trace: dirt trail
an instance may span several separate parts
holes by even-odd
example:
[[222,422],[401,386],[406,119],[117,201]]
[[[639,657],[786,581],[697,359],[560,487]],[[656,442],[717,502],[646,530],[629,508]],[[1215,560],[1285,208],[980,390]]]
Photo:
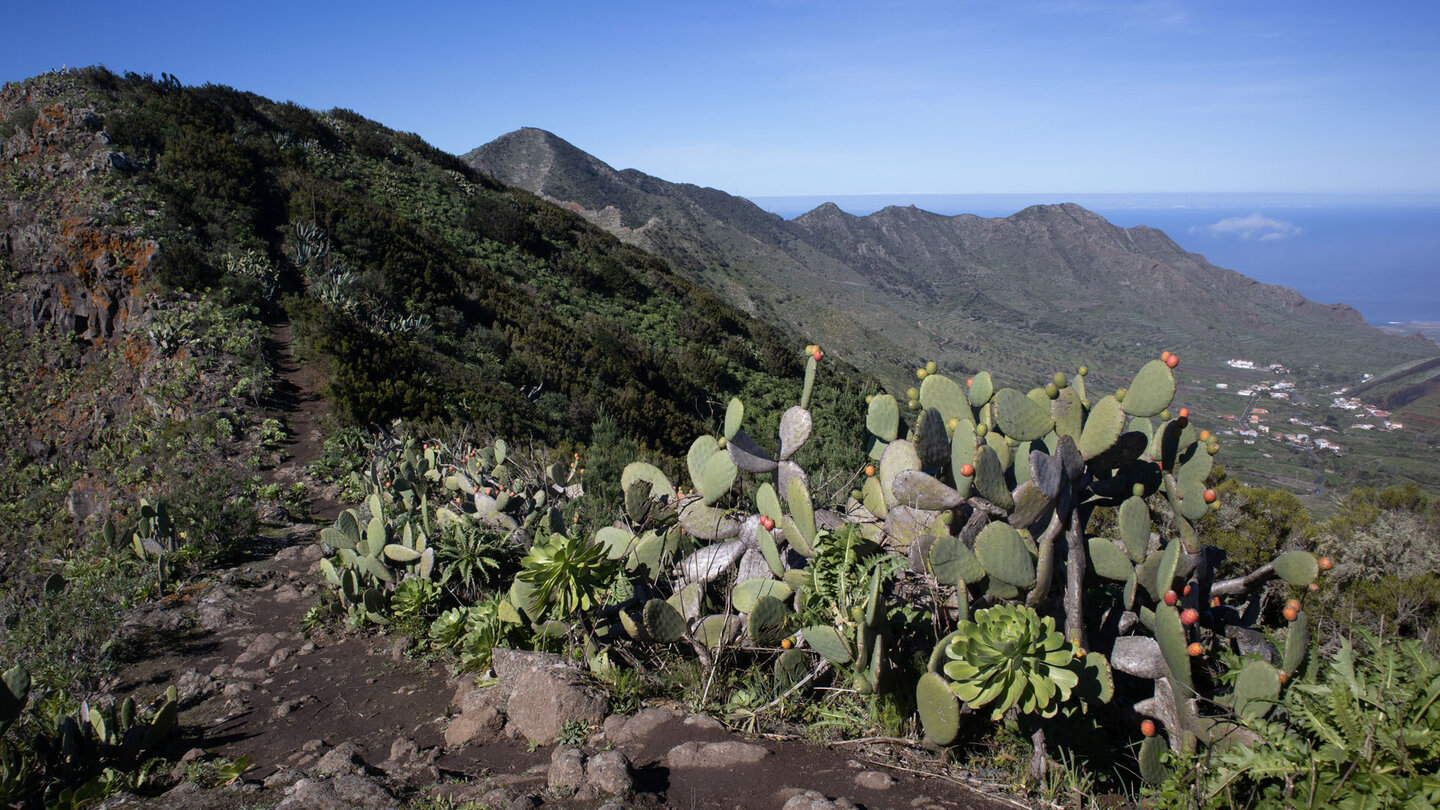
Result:
[[321,455],[324,438],[324,422],[328,417],[328,407],[320,391],[320,379],[315,369],[299,362],[292,352],[293,326],[288,321],[272,326],[266,341],[265,352],[275,371],[271,394],[264,401],[265,410],[281,420],[287,436],[281,446],[282,462],[274,468],[263,472],[262,477],[266,482],[287,484],[299,481],[306,484],[311,514],[318,520],[334,520],[342,506],[329,496],[327,488],[319,486],[309,478],[307,467]]

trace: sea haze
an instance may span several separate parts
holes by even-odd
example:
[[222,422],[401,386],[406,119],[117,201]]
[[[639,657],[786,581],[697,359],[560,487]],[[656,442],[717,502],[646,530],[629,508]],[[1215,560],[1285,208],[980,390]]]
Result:
[[765,196],[749,198],[763,209],[791,219],[829,201],[850,213],[862,216],[892,205],[911,205],[946,216],[967,213],[988,217],[1005,217],[1030,205],[1073,202],[1097,212],[1117,226],[1147,225],[1163,231],[1184,249],[1202,254],[1212,263],[1269,283],[1293,287],[1312,300],[1324,303],[1344,302],[1358,309],[1372,325],[1403,321],[1440,321],[1440,196],[1369,196],[1253,194],[1064,194],[926,195],[879,194],[828,196]]

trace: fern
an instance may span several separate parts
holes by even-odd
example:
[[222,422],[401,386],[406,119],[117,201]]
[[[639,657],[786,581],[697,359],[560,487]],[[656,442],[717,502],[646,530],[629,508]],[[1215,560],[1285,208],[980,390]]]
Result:
[[1229,751],[1219,757],[1216,778],[1206,791],[1211,800],[1248,791],[1260,805],[1281,804],[1292,807],[1440,807],[1440,711],[1440,663],[1415,640],[1381,640],[1363,631],[1359,633],[1367,653],[1357,660],[1354,647],[1345,639],[1329,662],[1321,681],[1316,675],[1292,686],[1274,720],[1249,723],[1259,742]]

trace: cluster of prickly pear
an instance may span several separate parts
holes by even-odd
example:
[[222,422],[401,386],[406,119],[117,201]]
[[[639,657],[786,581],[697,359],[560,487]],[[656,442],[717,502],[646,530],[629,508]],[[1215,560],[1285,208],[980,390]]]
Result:
[[[1063,622],[1068,642],[1101,652],[1099,663],[1136,677],[1156,680],[1155,693],[1135,708],[1158,719],[1187,746],[1220,739],[1196,707],[1202,697],[1212,705],[1252,694],[1258,668],[1229,693],[1212,674],[1220,647],[1263,657],[1273,671],[1280,657],[1251,625],[1258,616],[1258,602],[1244,603],[1273,575],[1299,586],[1313,583],[1319,564],[1307,551],[1290,551],[1246,577],[1216,582],[1221,552],[1201,546],[1193,523],[1216,506],[1214,491],[1204,488],[1218,445],[1209,434],[1191,426],[1187,408],[1171,414],[1178,358],[1168,352],[1141,368],[1128,387],[1092,400],[1085,384],[1088,369],[1026,391],[996,385],[991,375],[981,371],[961,385],[930,366],[920,370],[921,385],[908,393],[916,424],[903,434],[900,404],[887,394],[871,397],[868,419],[875,469],[849,510],[870,520],[872,535],[908,551],[914,567],[955,588],[956,619],[965,619],[972,599],[991,604],[1021,603]],[[918,696],[940,727],[926,732],[935,740],[948,735],[954,713],[932,680],[922,682]],[[1116,508],[1119,542],[1087,534],[1090,516],[1096,508]],[[1292,624],[1284,671],[1299,665],[1307,641],[1302,614]],[[1113,589],[1088,587],[1096,579],[1117,583]],[[1167,539],[1152,531],[1152,525],[1168,526]]]
[[580,496],[584,492],[575,481],[576,471],[573,464],[568,468],[558,463],[534,476],[521,475],[507,463],[508,447],[504,440],[496,440],[493,445],[472,449],[445,464],[437,476],[446,492],[453,493],[454,512],[448,507],[437,510],[441,520],[452,519],[458,511],[485,525],[514,534],[517,541],[526,542],[530,538],[564,531],[558,501]]
[[[74,791],[107,770],[129,770],[136,767],[145,753],[156,750],[175,729],[178,717],[178,697],[174,686],[149,711],[141,709],[133,698],[128,698],[118,706],[100,707],[83,702],[75,714],[46,718],[30,749],[35,759],[22,762],[24,768],[5,782],[7,796],[22,804],[28,795],[39,805],[62,804],[60,793]],[[0,691],[0,737],[25,709],[31,690],[29,671],[18,665],[4,671]],[[8,765],[11,761],[6,741],[0,739],[0,759]]]
[[386,624],[390,592],[398,582],[410,576],[428,580],[434,572],[435,552],[428,544],[429,522],[426,495],[421,495],[418,516],[405,515],[403,522],[387,518],[383,499],[379,492],[372,492],[366,501],[370,518],[366,521],[356,509],[347,509],[340,514],[334,527],[324,527],[319,538],[336,556],[320,560],[321,573],[329,584],[336,588],[356,619],[363,618],[378,624]]
[[[633,600],[618,616],[622,637],[643,641],[690,644],[705,661],[719,645],[733,643],[756,650],[783,648],[775,663],[778,681],[793,685],[810,669],[803,646],[835,665],[848,666],[855,688],[867,693],[881,687],[888,646],[879,568],[843,572],[860,580],[855,598],[832,604],[831,623],[819,624],[806,609],[816,601],[816,550],[840,537],[863,542],[845,514],[814,507],[807,474],[793,459],[812,434],[813,419],[806,406],[823,351],[809,345],[801,403],[783,413],[773,453],[743,430],[745,408],[739,399],[729,401],[721,434],[696,438],[685,460],[694,489],[683,495],[657,467],[641,462],[631,463],[621,476],[627,514],[639,531],[607,526],[595,539],[638,577]],[[732,494],[740,479],[769,478],[753,486],[753,509],[738,505]]]
[[[169,556],[180,545],[178,535],[163,501],[152,504],[142,498],[140,502],[139,520],[130,537],[130,547],[139,559],[156,565],[156,586],[162,590],[171,575],[171,561]],[[107,542],[113,542],[115,531],[113,524],[107,521],[105,531]]]

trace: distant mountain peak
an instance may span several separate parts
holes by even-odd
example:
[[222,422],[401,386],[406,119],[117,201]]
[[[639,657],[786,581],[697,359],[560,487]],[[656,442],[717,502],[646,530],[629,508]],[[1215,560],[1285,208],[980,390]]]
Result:
[[1320,346],[1348,345],[1351,364],[1379,354],[1414,352],[1362,325],[1348,308],[1317,305],[1292,290],[1263,283],[1209,263],[1203,256],[1185,251],[1161,231],[1142,226],[1122,228],[1074,202],[1034,205],[1006,217],[937,214],[914,206],[890,206],[859,217],[828,201],[789,221],[722,191],[669,182],[630,168],[619,172],[547,132],[523,129],[469,153],[466,161],[504,181],[563,203],[618,237],[657,253],[750,312],[788,325],[883,375],[895,358],[933,358],[956,367],[976,367],[998,358],[1048,371],[1054,350],[1074,351],[1077,346],[1103,347],[1096,354],[1133,352],[1136,346],[1203,347],[1209,352],[1248,351],[1258,344],[1284,351],[1290,361],[1338,362],[1334,351],[1315,354]]

